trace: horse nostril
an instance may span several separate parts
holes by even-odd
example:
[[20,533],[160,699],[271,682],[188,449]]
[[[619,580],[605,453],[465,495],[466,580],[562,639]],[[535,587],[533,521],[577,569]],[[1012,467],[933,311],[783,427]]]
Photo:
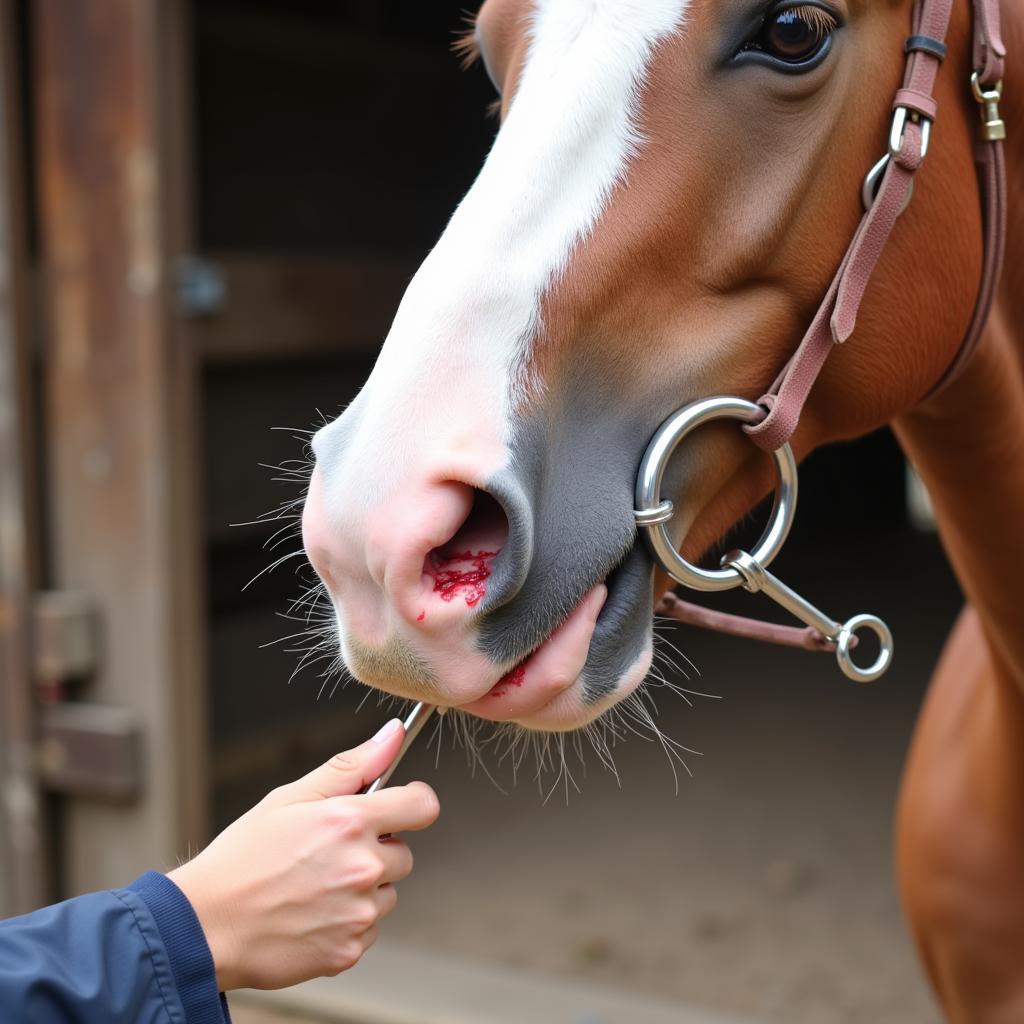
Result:
[[430,551],[424,561],[423,574],[433,580],[433,591],[444,601],[449,603],[460,597],[469,608],[477,606],[486,596],[494,560],[507,543],[509,531],[508,519],[500,504],[486,492],[475,489],[469,514],[457,531],[446,543]]

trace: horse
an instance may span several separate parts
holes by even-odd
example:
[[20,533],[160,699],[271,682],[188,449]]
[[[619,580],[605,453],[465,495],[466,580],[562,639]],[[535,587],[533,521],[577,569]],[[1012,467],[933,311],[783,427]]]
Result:
[[[1003,53],[1024,48],[1024,7],[1004,2],[999,39],[997,0],[833,0],[485,0],[460,50],[483,63],[497,90],[500,127],[481,172],[407,289],[377,362],[359,396],[313,438],[315,465],[303,514],[304,546],[330,598],[340,657],[356,679],[383,692],[542,734],[585,729],[638,692],[652,664],[652,607],[671,580],[640,537],[633,481],[650,438],[675,410],[715,394],[756,403],[783,370],[759,415],[776,423],[772,400],[798,412],[766,448],[790,443],[794,457],[889,424],[929,490],[943,543],[968,601],[940,659],[912,741],[896,817],[897,868],[905,911],[931,982],[950,1020],[985,1024],[1024,1019],[1024,573],[1020,572],[1024,493],[1024,264],[1012,247],[1024,239],[1023,90],[1012,60],[999,84]],[[692,433],[667,465],[663,485],[674,506],[664,534],[691,565],[774,487],[773,463],[750,440],[762,424],[716,421]],[[825,300],[837,301],[832,283],[873,202],[889,210],[884,238],[865,241],[871,263],[845,325],[792,401],[785,375]],[[1005,134],[1009,260],[997,289],[991,263],[993,225],[979,204],[975,157],[979,129],[990,142]],[[944,5],[938,39],[929,10]]]

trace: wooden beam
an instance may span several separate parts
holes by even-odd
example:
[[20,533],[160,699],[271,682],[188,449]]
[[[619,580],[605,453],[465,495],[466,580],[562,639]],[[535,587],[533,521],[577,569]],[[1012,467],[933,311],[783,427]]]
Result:
[[225,284],[226,304],[221,312],[192,321],[192,336],[203,360],[215,364],[279,360],[350,353],[366,356],[375,354],[383,342],[403,294],[418,265],[417,255],[373,256],[346,258],[273,258],[226,253],[211,253],[206,256],[220,273]]
[[4,284],[0,289],[0,794],[0,866],[0,917],[27,912],[44,903],[48,898],[45,842],[34,761],[36,722],[31,650],[31,601],[38,584],[34,498],[35,484],[30,403],[32,396],[27,259],[25,240],[22,135],[20,116],[17,30],[14,0],[0,0],[0,279]]
[[187,4],[176,0],[127,0],[89,4],[76,0],[41,0],[32,5],[40,244],[47,331],[44,371],[49,476],[51,561],[57,585],[91,593],[104,615],[106,663],[83,697],[132,709],[144,726],[144,798],[133,807],[69,800],[64,824],[65,886],[68,892],[119,885],[146,868],[167,868],[207,835],[203,601],[198,524],[196,366],[174,307],[174,268],[191,241],[186,154]]

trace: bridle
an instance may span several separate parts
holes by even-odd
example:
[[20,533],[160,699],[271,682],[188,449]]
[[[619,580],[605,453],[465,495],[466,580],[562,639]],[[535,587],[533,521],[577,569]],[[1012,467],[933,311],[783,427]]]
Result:
[[[677,620],[739,636],[836,653],[841,670],[850,678],[864,683],[880,677],[892,663],[893,639],[887,625],[874,615],[859,615],[839,624],[781,582],[767,568],[783,546],[794,519],[797,494],[797,468],[789,442],[799,422],[805,404],[831,350],[851,338],[865,290],[899,216],[911,199],[915,174],[924,162],[938,107],[933,95],[937,73],[946,53],[945,41],[953,0],[915,0],[912,35],[904,43],[907,57],[903,86],[895,94],[887,154],[867,173],[862,193],[865,212],[824,299],[796,351],[767,392],[756,403],[734,396],[719,396],[694,402],[672,415],[656,432],[641,462],[635,492],[635,518],[657,563],[676,581],[696,591],[721,591],[738,587],[765,594],[807,625],[802,629],[717,612],[683,601],[670,592],[663,597],[655,611]],[[700,425],[722,418],[739,420],[752,441],[773,456],[778,478],[770,523],[751,552],[729,551],[718,569],[702,569],[683,558],[673,544],[666,528],[674,513],[673,502],[661,499],[662,480],[669,460],[681,442]],[[1000,32],[999,0],[973,0],[974,31],[971,91],[980,108],[982,127],[976,150],[984,236],[981,283],[969,329],[952,364],[927,397],[933,397],[959,375],[977,347],[993,304],[1005,248],[1006,190],[1003,144],[1007,132],[999,113],[1005,52]],[[863,628],[876,633],[880,649],[875,662],[864,668],[854,663],[851,653]]]

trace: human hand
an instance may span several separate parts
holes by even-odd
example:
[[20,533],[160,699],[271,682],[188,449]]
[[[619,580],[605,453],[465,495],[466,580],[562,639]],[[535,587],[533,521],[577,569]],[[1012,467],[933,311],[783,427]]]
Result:
[[195,858],[168,874],[194,907],[212,953],[221,992],[240,988],[279,989],[319,976],[333,976],[353,966],[376,939],[378,921],[392,911],[398,898],[393,884],[409,875],[413,861],[409,848],[390,834],[426,828],[436,820],[440,806],[432,788],[422,783],[384,789],[370,796],[358,791],[380,775],[396,756],[405,732],[397,718],[359,747],[335,757],[301,779],[276,789],[221,833]]

